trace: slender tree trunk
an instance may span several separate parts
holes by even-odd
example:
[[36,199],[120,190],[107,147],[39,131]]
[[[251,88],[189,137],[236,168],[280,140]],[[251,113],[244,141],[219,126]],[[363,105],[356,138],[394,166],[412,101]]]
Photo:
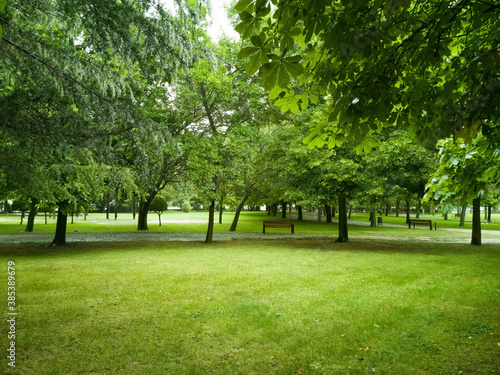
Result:
[[34,199],[31,199],[30,210],[28,215],[28,219],[27,224],[25,231],[28,232],[33,232],[35,218],[37,214],[37,208],[38,200]]
[[287,202],[282,202],[282,218],[286,218],[286,212],[287,206]]
[[161,213],[158,214],[159,220],[159,226],[161,227],[162,226],[161,221]]
[[298,207],[297,205],[298,216],[298,220],[303,220],[303,209],[301,205],[299,205]]
[[119,203],[118,192],[116,192],[116,195],[114,207],[114,220],[117,220],[118,215]]
[[339,197],[339,226],[338,231],[339,235],[337,239],[336,238],[336,242],[344,243],[349,241],[348,238],[347,214],[347,199],[345,194],[340,194]]
[[487,212],[488,210],[487,222],[490,223],[491,223],[491,217],[492,207],[490,206],[488,206]]
[[471,244],[474,245],[481,245],[481,232],[480,201],[480,197],[478,197],[473,200],[473,206],[472,229],[472,235]]
[[106,219],[109,219],[110,205],[110,194],[108,191],[106,194],[106,203],[105,201],[106,209]]
[[408,199],[406,199],[406,222],[408,225],[410,229],[410,200]]
[[229,230],[230,231],[236,231],[237,226],[240,214],[243,208],[245,203],[251,194],[251,192],[247,192],[241,200],[239,204],[236,209],[235,215],[231,226]]
[[[349,204],[348,219],[351,219],[352,214],[352,210],[353,206],[352,203],[350,206]],[[339,209],[339,217],[340,215],[340,207]]]
[[132,200],[132,206],[133,220],[137,219],[136,218],[137,204],[135,196]]
[[209,209],[209,219],[207,233],[205,241],[206,244],[211,244],[213,239],[214,220],[215,208],[215,202],[216,201],[212,200]]
[[378,226],[376,224],[376,213],[373,209],[371,212],[370,210],[370,227],[374,227]]
[[332,218],[336,218],[336,211],[337,211],[335,206],[332,206],[331,208],[332,214]]
[[272,206],[273,216],[275,216],[276,218],[277,212],[277,204],[273,204]]
[[332,211],[331,206],[327,205],[324,206],[324,207],[326,215],[326,222],[328,223],[332,223]]
[[67,206],[67,202],[62,202],[64,203],[59,204],[59,209],[58,209],[56,229],[55,236],[51,244],[54,246],[61,246],[65,245],[66,236],[67,220],[67,216],[66,212],[63,212]]
[[460,220],[459,227],[464,227],[465,225],[465,221],[467,206],[469,204],[465,203],[464,202],[462,209],[460,217]]
[[223,216],[224,204],[224,200],[222,196],[221,197],[219,203],[219,224],[222,224],[223,222]]
[[421,202],[417,201],[416,212],[416,218],[419,218],[420,216],[420,212],[421,208],[420,203]]
[[399,197],[396,201],[396,217],[399,217],[400,205],[400,201]]
[[448,220],[448,212],[446,212],[445,214],[444,212],[443,220]]

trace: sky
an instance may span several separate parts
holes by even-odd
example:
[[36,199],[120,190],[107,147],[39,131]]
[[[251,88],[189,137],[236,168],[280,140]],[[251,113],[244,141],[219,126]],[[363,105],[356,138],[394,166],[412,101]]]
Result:
[[[209,35],[215,40],[219,40],[223,33],[232,39],[239,40],[239,34],[235,31],[230,23],[224,6],[229,6],[232,0],[210,0],[212,9],[212,12],[210,17],[212,21],[212,25],[207,30]],[[171,0],[162,0],[162,2],[167,9],[174,10],[174,2]]]
[[239,34],[234,30],[227,17],[226,11],[224,7],[225,5],[229,6],[232,0],[211,0],[212,8],[212,12],[211,16],[212,20],[212,25],[209,27],[208,32],[214,39],[219,39],[223,33],[233,39],[239,39]]

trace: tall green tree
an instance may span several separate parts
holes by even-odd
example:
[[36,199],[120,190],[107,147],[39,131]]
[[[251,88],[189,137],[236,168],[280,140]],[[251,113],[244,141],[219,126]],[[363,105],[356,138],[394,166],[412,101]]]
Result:
[[458,198],[461,204],[473,203],[472,235],[471,244],[476,245],[481,245],[481,228],[480,217],[481,197],[485,194],[488,184],[493,181],[496,183],[500,182],[500,177],[497,173],[497,166],[500,162],[500,152],[496,152],[496,158],[493,164],[490,164],[491,160],[484,151],[489,147],[489,143],[484,137],[480,136],[468,145],[465,140],[460,138],[456,140],[450,138],[442,140],[438,143],[439,149],[439,164],[438,168],[431,177],[427,186],[426,200],[434,199],[443,203],[447,203]]
[[[368,1],[346,0],[317,1],[311,0],[239,0],[235,7],[242,21],[235,28],[250,44],[241,50],[240,57],[251,57],[246,72],[251,75],[258,73],[271,96],[286,110],[298,111],[314,101],[318,92],[331,95],[330,106],[325,112],[323,120],[312,127],[309,141],[312,146],[333,145],[346,141],[351,142],[356,146],[363,142],[366,150],[373,146],[370,135],[386,127],[408,125],[410,133],[423,137],[434,137],[437,133],[442,138],[457,133],[470,140],[482,129],[490,144],[498,144],[500,105],[497,99],[500,90],[499,75],[500,5],[493,2],[464,0],[444,1],[372,0]],[[293,78],[306,87],[305,93],[299,93],[289,85]]]

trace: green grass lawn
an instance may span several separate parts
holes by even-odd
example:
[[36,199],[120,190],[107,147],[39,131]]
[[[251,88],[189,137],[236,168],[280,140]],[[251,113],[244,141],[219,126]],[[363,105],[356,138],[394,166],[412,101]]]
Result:
[[[79,244],[54,249],[40,245],[0,244],[0,258],[4,268],[0,282],[7,286],[7,261],[16,262],[17,321],[16,326],[16,370],[9,371],[4,355],[0,373],[25,374],[325,374],[498,374],[500,370],[500,259],[498,245],[475,247],[468,245],[371,241],[336,244],[331,241],[234,241],[206,245],[194,242]],[[6,292],[0,301],[4,311],[2,345],[7,350]]]

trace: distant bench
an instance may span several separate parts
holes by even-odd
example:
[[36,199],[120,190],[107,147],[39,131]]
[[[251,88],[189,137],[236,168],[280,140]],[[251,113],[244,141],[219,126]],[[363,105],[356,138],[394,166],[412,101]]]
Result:
[[[410,228],[412,224],[414,229],[415,229],[415,225],[429,225],[431,231],[433,229],[432,226],[432,221],[430,220],[414,219],[410,219]],[[434,229],[437,230],[437,223],[434,223]]]
[[291,233],[294,234],[294,223],[291,221],[263,221],[263,234],[265,234],[266,228],[291,228]]

